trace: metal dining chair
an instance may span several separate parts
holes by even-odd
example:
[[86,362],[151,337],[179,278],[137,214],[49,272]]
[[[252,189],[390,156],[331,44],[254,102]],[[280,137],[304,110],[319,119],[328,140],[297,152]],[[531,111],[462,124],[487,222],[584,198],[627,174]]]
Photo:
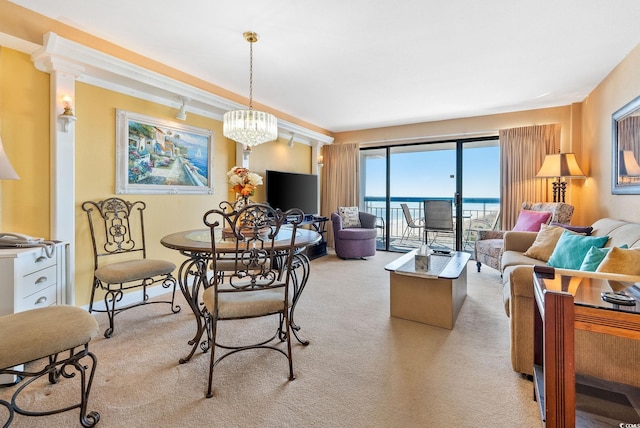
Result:
[[[212,386],[214,369],[224,359],[238,352],[255,349],[270,349],[283,354],[288,360],[289,380],[295,379],[292,359],[290,311],[294,302],[293,281],[293,260],[295,252],[295,243],[298,225],[304,220],[304,212],[295,208],[284,213],[267,205],[259,204],[250,204],[238,210],[229,211],[214,209],[205,213],[203,220],[210,230],[212,255],[217,253],[216,245],[219,239],[235,242],[235,248],[223,259],[212,257],[213,273],[202,295],[204,319],[211,353],[206,398],[214,396]],[[276,321],[275,328],[266,330],[264,338],[256,343],[219,344],[217,332],[221,321],[247,320],[261,317],[273,317]],[[276,245],[276,236],[289,233],[288,245]],[[243,322],[237,325],[255,332],[256,324]],[[276,346],[281,342],[286,342],[286,349]],[[216,351],[225,352],[218,357]]]
[[[114,330],[115,316],[125,310],[152,303],[169,303],[174,314],[181,310],[180,306],[175,304],[176,280],[172,274],[176,266],[168,261],[147,258],[146,249],[143,210],[147,207],[143,201],[130,202],[119,198],[109,198],[101,201],[87,201],[82,204],[82,208],[87,214],[94,257],[94,274],[89,307],[89,312],[106,312],[109,319],[109,326],[104,333],[105,338],[111,337]],[[150,300],[146,289],[157,284],[171,291],[170,300]],[[137,302],[124,306],[119,305],[123,298],[125,292],[135,288],[141,289],[141,297]],[[96,309],[95,302],[97,289],[104,292],[104,309]]]

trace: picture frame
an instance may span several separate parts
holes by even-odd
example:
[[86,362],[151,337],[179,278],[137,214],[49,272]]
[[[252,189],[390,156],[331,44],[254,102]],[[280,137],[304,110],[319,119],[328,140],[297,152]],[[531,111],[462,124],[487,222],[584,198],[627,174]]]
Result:
[[640,166],[637,161],[640,159],[640,95],[612,114],[612,194],[640,194]]
[[116,194],[213,194],[213,131],[173,122],[119,109],[116,109]]

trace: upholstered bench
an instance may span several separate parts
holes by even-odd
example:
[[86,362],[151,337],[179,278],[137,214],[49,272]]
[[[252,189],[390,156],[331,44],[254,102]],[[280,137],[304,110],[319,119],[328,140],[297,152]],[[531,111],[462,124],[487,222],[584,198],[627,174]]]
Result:
[[[64,305],[58,305],[26,311],[0,317],[0,374],[8,374],[31,379],[24,381],[12,395],[11,402],[0,400],[0,404],[8,409],[9,417],[4,426],[10,425],[16,413],[28,416],[44,416],[64,412],[76,408],[80,408],[80,423],[85,427],[94,426],[99,420],[99,412],[87,412],[87,404],[97,361],[95,356],[88,350],[88,342],[98,334],[98,323],[92,315],[80,308]],[[60,409],[41,411],[27,410],[20,407],[17,403],[18,395],[34,381],[47,374],[50,383],[55,384],[62,378],[78,378],[81,384],[80,402]],[[34,363],[36,368],[17,370],[16,366],[47,358],[42,369],[40,363]],[[92,360],[89,366],[82,360],[86,357]],[[74,370],[80,372],[80,376],[75,376]]]

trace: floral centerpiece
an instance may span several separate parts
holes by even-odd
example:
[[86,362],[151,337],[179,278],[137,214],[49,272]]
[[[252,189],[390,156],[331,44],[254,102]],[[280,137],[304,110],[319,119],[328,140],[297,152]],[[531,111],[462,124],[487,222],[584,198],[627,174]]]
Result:
[[245,203],[247,202],[249,197],[254,196],[256,187],[263,184],[263,178],[258,174],[252,172],[246,168],[235,166],[227,173],[228,178],[228,182],[231,186],[232,190],[235,191],[239,198],[244,199]]

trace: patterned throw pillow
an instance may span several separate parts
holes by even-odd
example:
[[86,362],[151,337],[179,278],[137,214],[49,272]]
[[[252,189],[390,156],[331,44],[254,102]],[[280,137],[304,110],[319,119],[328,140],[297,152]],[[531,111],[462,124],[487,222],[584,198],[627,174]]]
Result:
[[338,212],[342,220],[343,228],[351,228],[355,227],[359,228],[361,225],[359,215],[359,207],[354,206],[352,207],[339,207]]

